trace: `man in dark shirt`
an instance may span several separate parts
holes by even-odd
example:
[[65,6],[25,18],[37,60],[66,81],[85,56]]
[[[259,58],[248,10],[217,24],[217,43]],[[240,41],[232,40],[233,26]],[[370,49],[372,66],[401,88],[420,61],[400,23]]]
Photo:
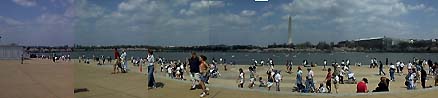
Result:
[[384,66],[380,60],[379,62],[380,66],[379,67],[379,74],[380,76],[383,72],[383,75],[387,75],[386,74],[383,70],[383,66]]
[[200,62],[199,57],[197,57],[195,52],[192,52],[191,57],[188,61],[189,61],[190,69],[191,74],[190,75],[192,79],[192,88],[191,86],[190,90],[194,90],[197,84],[197,80],[198,81],[200,80],[197,78],[200,78],[196,76],[197,73],[198,75],[200,71],[199,64],[200,66]]
[[425,82],[426,83],[427,74],[425,70],[423,69],[425,68],[421,68],[421,72],[420,70],[421,74],[421,86],[424,88],[426,88]]

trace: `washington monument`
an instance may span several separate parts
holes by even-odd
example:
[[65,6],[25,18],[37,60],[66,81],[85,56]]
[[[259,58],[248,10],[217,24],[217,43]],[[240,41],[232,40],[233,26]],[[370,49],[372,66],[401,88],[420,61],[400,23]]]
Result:
[[288,21],[288,40],[287,44],[290,45],[292,44],[292,34],[291,25],[292,27],[291,22],[291,16],[289,16]]

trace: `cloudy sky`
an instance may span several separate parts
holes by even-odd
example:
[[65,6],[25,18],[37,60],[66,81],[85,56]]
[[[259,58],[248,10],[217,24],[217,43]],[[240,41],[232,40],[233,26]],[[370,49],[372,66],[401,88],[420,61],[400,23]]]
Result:
[[293,43],[300,43],[308,41],[316,43],[320,41],[335,42],[370,37],[386,36],[397,38],[412,38],[425,39],[438,38],[438,0],[432,0],[269,0],[269,2],[256,2],[250,0],[132,0],[0,0],[0,29],[1,43],[18,43],[24,45],[70,45],[74,44],[87,45],[119,45],[124,44],[147,45],[172,45],[176,46],[220,44],[235,45],[265,45],[275,43],[287,43],[287,17],[292,16]]

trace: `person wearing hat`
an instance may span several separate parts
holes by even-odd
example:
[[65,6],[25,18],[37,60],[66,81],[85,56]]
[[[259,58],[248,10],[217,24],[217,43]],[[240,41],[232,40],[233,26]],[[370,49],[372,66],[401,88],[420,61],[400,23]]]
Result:
[[357,93],[368,93],[367,85],[368,81],[367,78],[363,78],[362,81],[360,81],[357,85]]

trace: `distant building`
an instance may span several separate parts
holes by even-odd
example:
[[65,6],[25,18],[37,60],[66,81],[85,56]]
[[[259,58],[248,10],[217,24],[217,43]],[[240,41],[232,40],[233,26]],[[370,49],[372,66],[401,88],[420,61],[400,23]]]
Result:
[[24,52],[24,50],[22,46],[14,45],[0,45],[0,58],[1,60],[8,59],[21,59],[22,56]]
[[344,41],[337,42],[339,43],[337,44],[339,48],[340,47],[348,47],[355,46],[352,41],[346,40]]
[[354,44],[361,47],[365,48],[374,49],[387,49],[394,45],[400,44],[399,43],[403,40],[395,39],[387,37],[383,36],[385,37],[377,37],[367,38],[363,38],[355,40],[354,39]]

